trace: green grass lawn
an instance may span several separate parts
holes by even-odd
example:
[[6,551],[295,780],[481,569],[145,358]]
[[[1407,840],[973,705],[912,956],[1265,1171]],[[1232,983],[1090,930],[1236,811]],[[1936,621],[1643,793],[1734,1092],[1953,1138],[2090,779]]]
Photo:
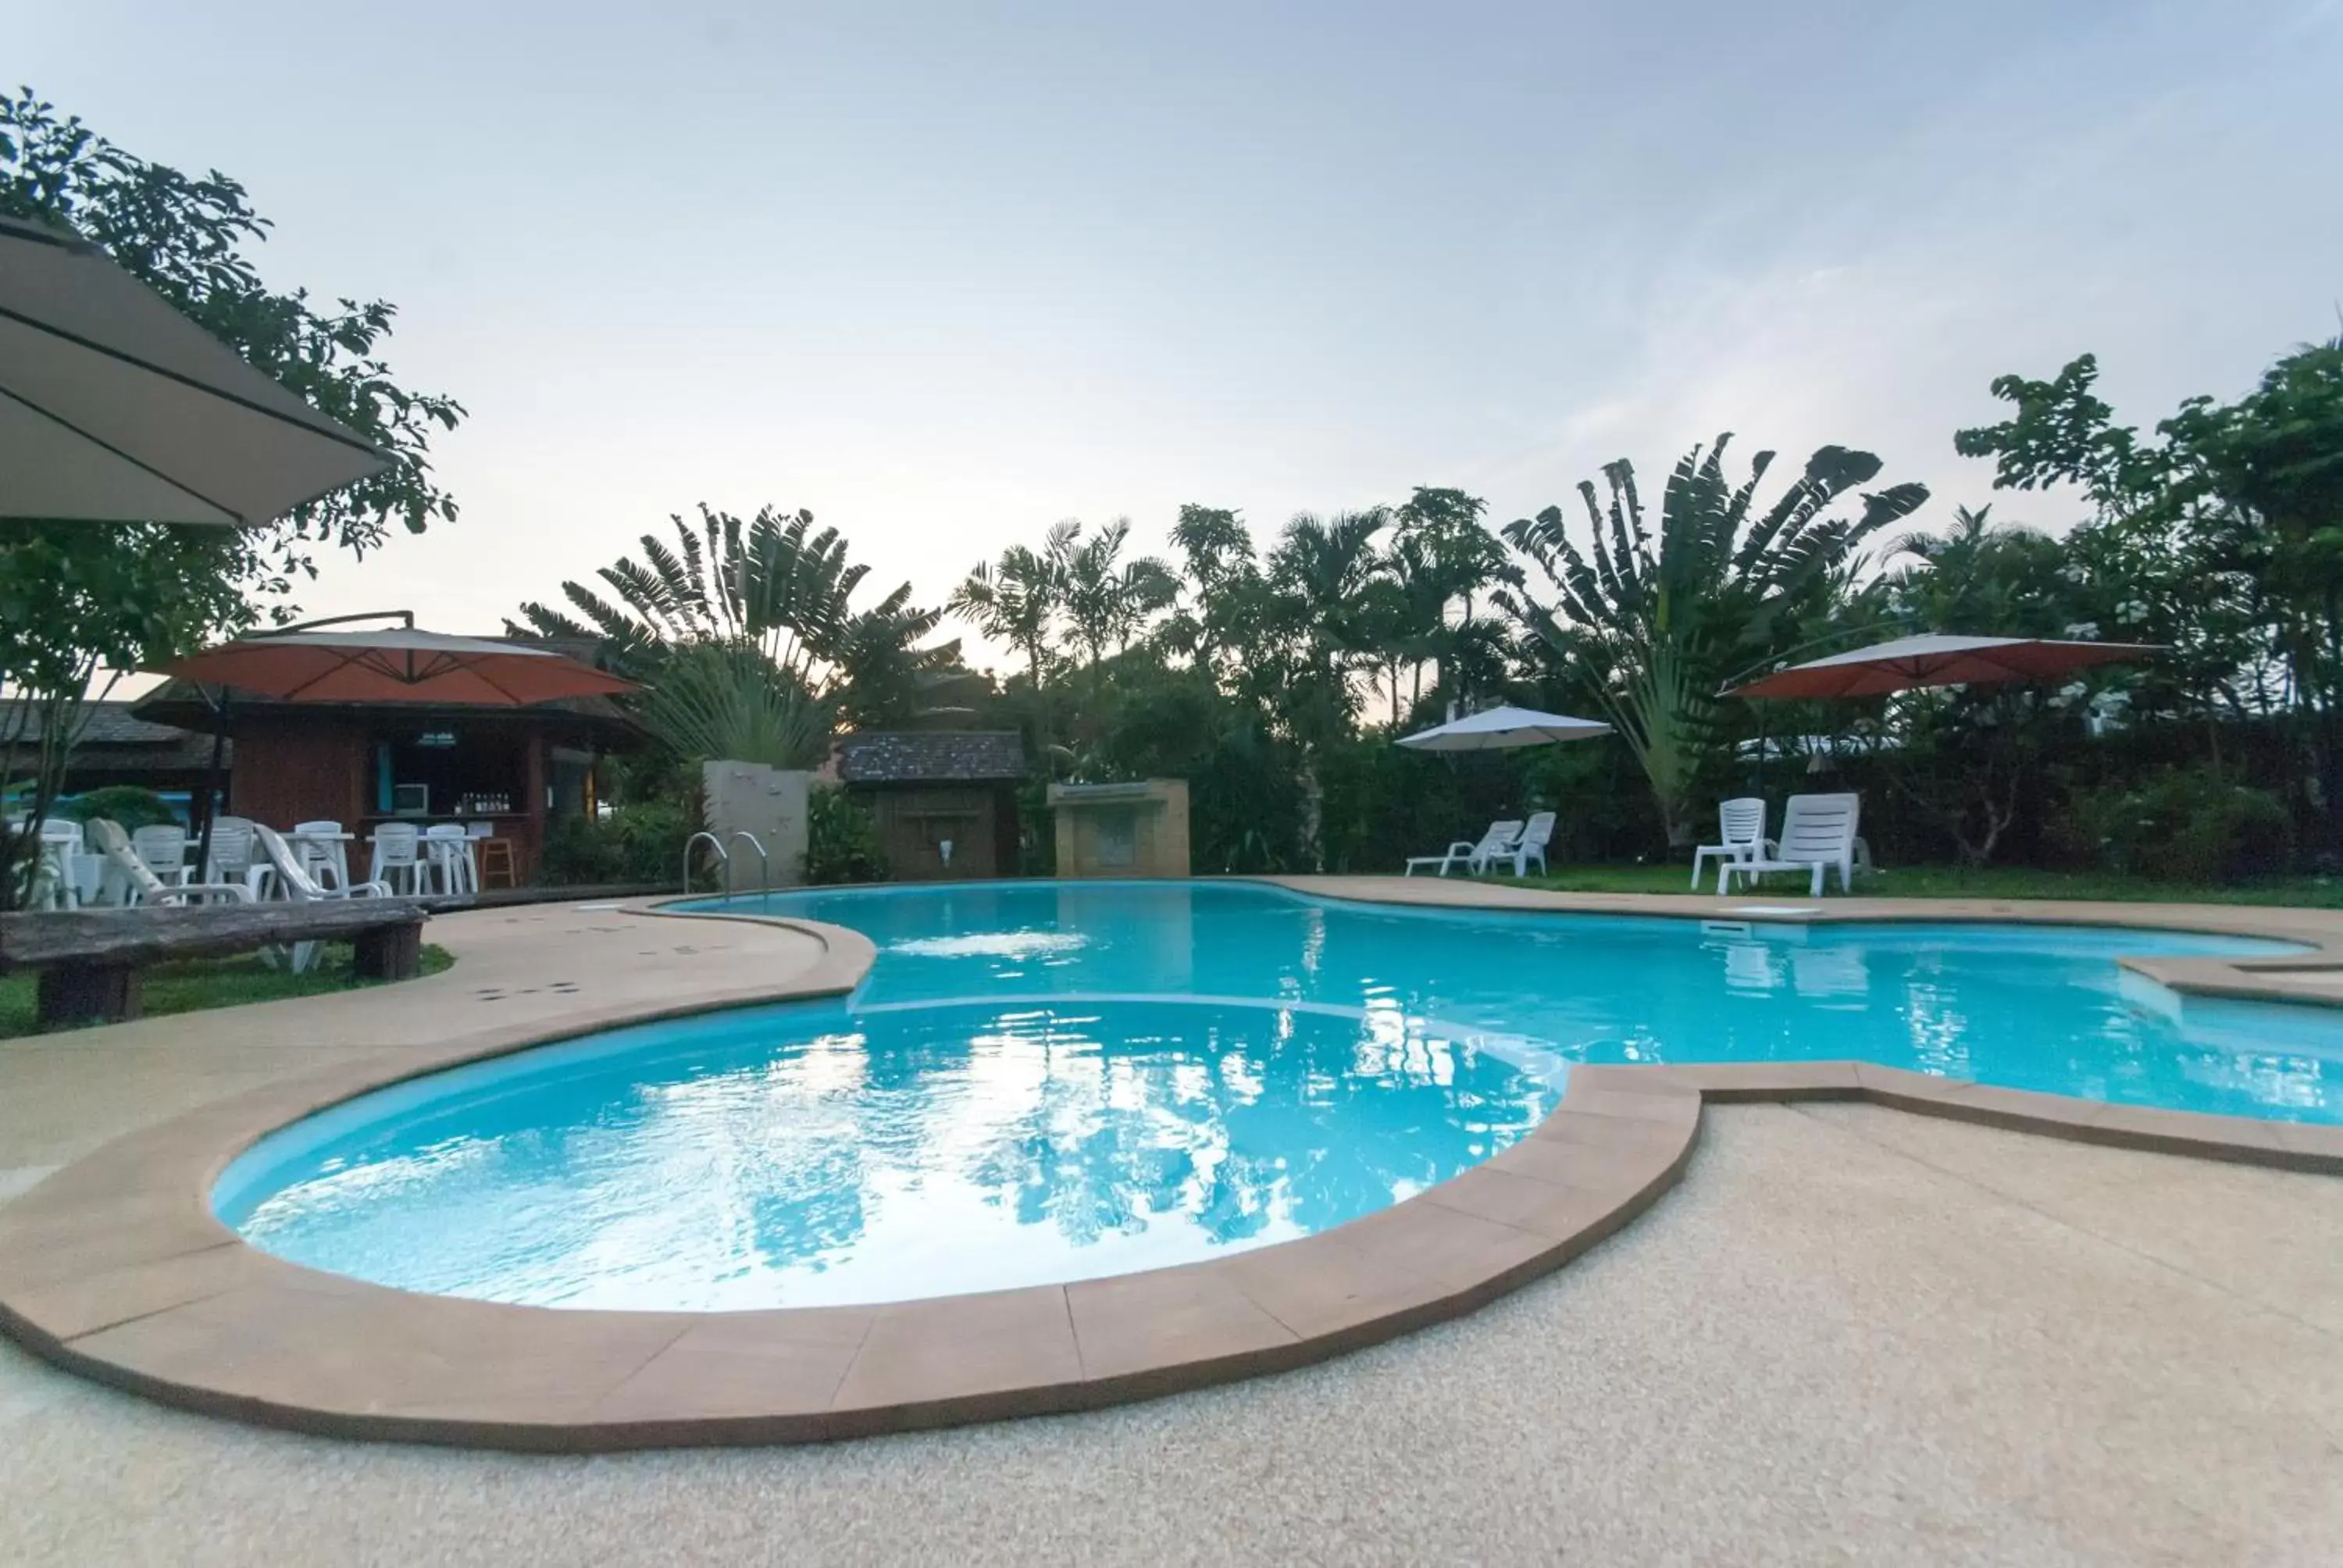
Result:
[[[144,1013],[149,1017],[331,992],[382,983],[357,980],[352,973],[352,950],[348,943],[329,944],[312,970],[298,975],[267,964],[258,953],[158,964],[146,970],[143,988]],[[29,972],[0,977],[0,1040],[36,1033],[36,977]],[[445,949],[427,943],[422,950],[422,970],[427,976],[447,969],[455,960]]]
[[[2013,867],[1968,868],[1914,865],[1857,876],[1855,891],[1858,896],[1906,898],[2036,899],[2146,902],[2194,902],[2343,908],[2343,878],[2301,876],[2218,885],[2168,882],[2105,872],[2059,872]],[[1666,865],[1556,867],[1551,876],[1526,878],[1525,885],[1565,891],[1677,893],[1691,892],[1689,863]],[[1767,879],[1756,890],[1767,897],[1805,893],[1805,879],[1784,875]],[[1715,892],[1715,864],[1710,862],[1699,891]],[[1747,885],[1736,882],[1736,895]]]

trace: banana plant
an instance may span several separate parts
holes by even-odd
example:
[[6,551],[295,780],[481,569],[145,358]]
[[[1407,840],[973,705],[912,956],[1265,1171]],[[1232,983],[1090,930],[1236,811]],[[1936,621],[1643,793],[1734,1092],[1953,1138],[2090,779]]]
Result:
[[639,539],[639,552],[598,570],[599,588],[575,580],[563,583],[567,611],[532,601],[520,607],[521,632],[598,641],[612,668],[655,683],[674,650],[713,644],[756,650],[781,686],[797,688],[850,717],[876,721],[902,715],[921,678],[957,663],[958,643],[928,644],[944,611],[916,607],[905,583],[864,609],[853,603],[870,568],[849,561],[847,542],[835,528],[814,528],[811,514],[765,508],[749,520],[701,505],[696,522],[675,516],[673,543],[649,533]]
[[1921,507],[1929,492],[1916,482],[1863,492],[1883,466],[1875,455],[1828,445],[1810,456],[1801,477],[1770,505],[1758,510],[1757,493],[1775,454],[1760,451],[1738,485],[1725,472],[1729,433],[1684,455],[1670,475],[1655,520],[1646,514],[1632,464],[1623,458],[1603,468],[1607,499],[1590,480],[1579,484],[1588,532],[1583,548],[1558,506],[1506,526],[1503,537],[1535,564],[1554,591],[1551,601],[1539,600],[1522,579],[1497,592],[1497,602],[1534,637],[1587,670],[1596,696],[1644,771],[1673,848],[1691,842],[1698,780],[1723,747],[1716,689],[1726,675],[1797,642],[1805,628],[1830,615],[1867,538]]
[[639,698],[639,713],[647,729],[679,757],[759,763],[789,770],[818,768],[828,755],[834,714],[829,703],[778,669],[756,643],[735,639],[696,642],[676,648],[661,662],[657,678]]

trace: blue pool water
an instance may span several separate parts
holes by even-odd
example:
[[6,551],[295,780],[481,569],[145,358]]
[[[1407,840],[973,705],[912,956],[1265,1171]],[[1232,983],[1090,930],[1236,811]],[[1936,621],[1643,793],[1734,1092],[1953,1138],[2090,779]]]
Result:
[[2117,967],[2117,955],[2282,953],[2280,944],[2176,933],[1959,924],[1824,926],[1407,910],[1314,900],[1245,884],[1010,883],[778,895],[748,907],[859,929],[879,946],[877,965],[852,999],[730,1010],[555,1045],[377,1091],[270,1136],[223,1174],[214,1203],[255,1244],[298,1262],[418,1291],[550,1305],[712,1310],[893,1300],[1126,1272],[1299,1236],[1373,1211],[1485,1159],[1533,1128],[1557,1100],[1568,1062],[1854,1058],[2061,1094],[2229,1114],[2343,1122],[2343,1013],[2179,998]]

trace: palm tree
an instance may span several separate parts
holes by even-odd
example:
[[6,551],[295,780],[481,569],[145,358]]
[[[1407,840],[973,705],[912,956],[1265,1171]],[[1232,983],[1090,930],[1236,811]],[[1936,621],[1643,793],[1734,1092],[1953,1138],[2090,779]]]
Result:
[[1865,538],[1916,509],[1928,496],[1925,486],[1908,483],[1861,495],[1862,506],[1852,518],[1834,509],[1842,498],[1879,474],[1878,457],[1832,445],[1816,450],[1798,480],[1762,514],[1755,510],[1755,493],[1775,454],[1760,451],[1745,481],[1734,486],[1725,475],[1725,434],[1704,452],[1696,445],[1674,467],[1664,496],[1656,532],[1645,517],[1630,462],[1606,465],[1607,507],[1590,481],[1578,486],[1590,524],[1588,548],[1581,551],[1557,507],[1507,526],[1503,537],[1536,563],[1556,592],[1553,604],[1541,604],[1521,588],[1499,590],[1499,605],[1558,653],[1584,665],[1598,699],[1644,771],[1672,847],[1690,842],[1696,776],[1716,750],[1715,693],[1725,676],[1800,639],[1799,627],[1829,613]]
[[[1441,682],[1450,681],[1457,642],[1477,624],[1470,610],[1472,592],[1487,585],[1485,574],[1464,571],[1436,538],[1419,531],[1400,533],[1384,554],[1375,596],[1377,631],[1373,640],[1389,684],[1392,722],[1396,726],[1402,716],[1400,672],[1403,668],[1413,672],[1409,708],[1422,703],[1425,666],[1436,666]],[[1451,622],[1451,608],[1462,598],[1465,607],[1462,618]]]
[[1406,707],[1422,704],[1426,666],[1438,670],[1434,689],[1469,690],[1474,682],[1459,680],[1462,654],[1471,648],[1476,674],[1488,674],[1485,652],[1501,631],[1475,616],[1476,597],[1505,575],[1510,567],[1502,541],[1482,524],[1487,503],[1460,489],[1418,487],[1407,502],[1391,511],[1392,539],[1382,558],[1378,580],[1369,590],[1366,635],[1380,677],[1389,689],[1391,722],[1397,725],[1403,710],[1402,669],[1413,673]]
[[[1360,700],[1353,677],[1365,655],[1381,564],[1373,542],[1390,518],[1381,508],[1322,519],[1307,513],[1294,517],[1268,557],[1267,630],[1285,642],[1291,651],[1271,690],[1302,756],[1302,846],[1313,867],[1323,870],[1322,753],[1348,734]],[[1266,666],[1249,672],[1255,682],[1272,678]]]
[[1026,546],[1010,546],[993,563],[979,563],[949,598],[947,608],[973,624],[987,636],[1012,646],[1026,657],[1034,717],[1032,740],[1038,755],[1051,756],[1051,696],[1046,678],[1051,662],[1052,632],[1067,603],[1071,559],[1081,529],[1081,522],[1068,518],[1051,526],[1039,552]]
[[1127,519],[1119,519],[1077,545],[1071,535],[1064,556],[1063,608],[1072,639],[1085,650],[1093,676],[1110,644],[1121,652],[1150,617],[1174,602],[1179,584],[1170,568],[1158,558],[1141,557],[1126,563],[1120,559],[1131,527]]
[[1289,524],[1268,559],[1268,581],[1276,597],[1279,628],[1297,643],[1305,676],[1289,708],[1291,722],[1305,744],[1323,742],[1337,737],[1356,711],[1359,698],[1349,678],[1370,646],[1365,608],[1383,568],[1373,543],[1388,522],[1390,514],[1379,508],[1322,519],[1312,514],[1299,514]]
[[1026,656],[1031,681],[1038,693],[1043,687],[1052,628],[1066,602],[1068,561],[1081,524],[1068,519],[1052,527],[1040,552],[1024,546],[1009,547],[992,564],[979,563],[950,596],[946,608],[977,626],[985,635],[1008,643]]

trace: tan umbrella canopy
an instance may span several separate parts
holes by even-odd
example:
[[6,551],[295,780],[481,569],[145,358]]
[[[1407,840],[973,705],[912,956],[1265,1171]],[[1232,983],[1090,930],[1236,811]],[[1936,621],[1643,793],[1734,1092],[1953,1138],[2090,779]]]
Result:
[[1822,699],[1882,695],[1920,687],[2051,679],[2088,666],[2135,659],[2166,651],[2157,646],[2031,638],[1923,635],[1901,638],[1794,666],[1727,690],[1724,695],[1746,698]]
[[512,706],[635,690],[635,685],[553,651],[505,641],[449,636],[406,627],[367,631],[305,630],[254,636],[228,642],[165,666],[161,672],[183,679],[288,701],[326,703],[411,703],[427,705]]
[[1514,749],[1528,746],[1587,739],[1608,732],[1611,727],[1602,722],[1503,705],[1399,739],[1397,744],[1417,749],[1443,751],[1470,751]]
[[0,518],[246,525],[264,523],[387,465],[381,451],[271,380],[87,243],[39,224],[0,216]]

